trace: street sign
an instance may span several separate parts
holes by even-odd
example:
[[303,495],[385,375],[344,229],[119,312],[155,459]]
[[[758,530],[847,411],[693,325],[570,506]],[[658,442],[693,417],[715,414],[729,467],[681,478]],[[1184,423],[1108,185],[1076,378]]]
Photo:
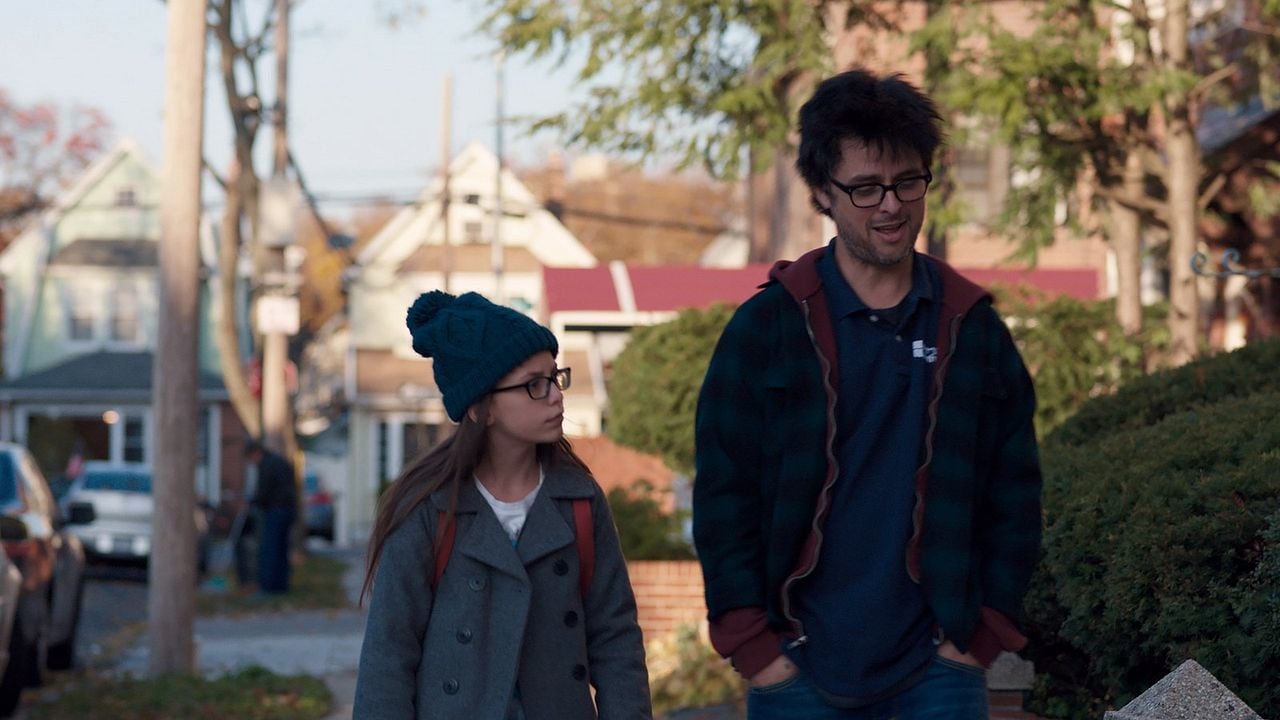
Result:
[[300,330],[300,307],[298,298],[284,296],[268,295],[258,298],[256,306],[256,320],[258,332],[265,334],[280,333],[287,335],[294,335]]

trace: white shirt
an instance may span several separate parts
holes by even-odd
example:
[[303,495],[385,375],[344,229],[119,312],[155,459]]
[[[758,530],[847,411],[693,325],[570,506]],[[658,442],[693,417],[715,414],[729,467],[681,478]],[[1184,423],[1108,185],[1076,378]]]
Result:
[[511,502],[502,501],[498,499],[488,491],[478,478],[473,478],[477,488],[493,510],[500,523],[514,544],[518,538],[527,517],[528,512],[542,486],[545,475],[540,466],[539,471],[539,480],[537,486],[522,499]]

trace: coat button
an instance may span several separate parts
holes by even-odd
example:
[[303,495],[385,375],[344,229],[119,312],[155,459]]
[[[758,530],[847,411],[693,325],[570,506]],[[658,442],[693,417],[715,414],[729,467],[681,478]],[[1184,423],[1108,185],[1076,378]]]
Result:
[[459,681],[451,678],[446,680],[443,684],[443,689],[446,694],[453,695],[459,691]]
[[456,636],[457,641],[461,644],[466,644],[470,642],[473,636],[472,630],[463,628],[457,631]]
[[564,622],[566,626],[572,628],[576,626],[579,618],[575,611],[570,610],[564,614]]
[[568,563],[563,559],[557,559],[553,565],[553,572],[559,576],[565,576],[568,572]]
[[479,591],[484,589],[486,585],[485,577],[476,576],[469,579],[468,586],[474,591]]
[[581,664],[574,665],[572,673],[573,680],[582,681],[586,679],[587,671],[585,666]]

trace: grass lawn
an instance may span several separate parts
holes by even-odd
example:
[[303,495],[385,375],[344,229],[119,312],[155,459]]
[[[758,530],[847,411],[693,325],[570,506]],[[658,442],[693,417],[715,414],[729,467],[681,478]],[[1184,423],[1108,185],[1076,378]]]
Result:
[[233,577],[223,576],[214,582],[227,588],[225,592],[201,591],[197,597],[197,614],[204,616],[231,614],[299,610],[342,609],[351,607],[342,583],[347,566],[341,560],[331,557],[312,554],[293,566],[289,592],[277,595],[252,596],[253,588],[238,588]]
[[82,720],[304,720],[317,720],[328,714],[331,703],[331,694],[320,678],[305,676],[281,676],[259,667],[252,667],[212,680],[190,675],[169,676],[153,680],[82,677],[67,680],[56,699],[31,707],[28,717],[32,720],[60,720],[71,718]]
[[[40,698],[30,706],[29,720],[61,720],[70,718],[97,720],[317,720],[329,713],[332,696],[320,678],[307,676],[281,676],[259,667],[252,667],[213,680],[193,675],[176,675],[156,679],[112,678],[88,667],[54,677],[53,683],[37,691],[27,690]],[[290,592],[276,596],[254,597],[235,587],[233,580],[224,579],[226,590],[217,593],[204,588],[197,594],[197,612],[202,616],[250,613],[286,612],[296,610],[344,609],[350,606],[342,582],[347,565],[339,559],[311,554],[293,567]],[[135,640],[144,628],[141,623],[121,630],[117,651]]]

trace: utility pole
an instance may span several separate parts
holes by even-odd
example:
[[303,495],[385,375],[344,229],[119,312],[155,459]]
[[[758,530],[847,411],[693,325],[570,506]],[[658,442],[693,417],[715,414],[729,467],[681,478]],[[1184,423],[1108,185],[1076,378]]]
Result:
[[502,177],[504,168],[503,151],[503,141],[504,121],[503,98],[504,87],[503,74],[505,59],[505,50],[499,50],[495,58],[496,66],[496,154],[497,162],[495,178],[495,196],[492,247],[492,263],[495,286],[494,302],[501,305],[506,302],[503,284],[504,257],[501,230],[503,211],[503,196]]
[[289,17],[289,0],[276,0],[275,48],[276,64],[276,101],[273,116],[274,132],[273,171],[267,204],[273,217],[262,223],[261,262],[261,295],[258,301],[259,327],[263,334],[262,380],[261,385],[263,438],[269,447],[290,457],[291,445],[288,438],[288,389],[286,379],[288,333],[297,329],[297,300],[293,297],[285,261],[285,248],[292,242],[294,199],[287,176],[289,153],[287,138],[287,112]]
[[148,600],[149,636],[149,674],[153,677],[173,673],[190,673],[195,669],[194,630],[196,572],[196,542],[193,512],[196,506],[194,479],[199,406],[197,357],[199,337],[198,236],[200,221],[206,27],[206,0],[169,0],[165,69],[164,151],[160,213],[158,338],[152,377],[153,413],[155,430],[153,539],[150,562]]
[[450,216],[451,188],[450,189],[452,152],[451,147],[451,114],[452,92],[452,75],[447,72],[444,78],[442,109],[442,140],[441,157],[442,189],[441,194],[442,264],[443,290],[450,293],[450,281],[452,270],[452,259]]

